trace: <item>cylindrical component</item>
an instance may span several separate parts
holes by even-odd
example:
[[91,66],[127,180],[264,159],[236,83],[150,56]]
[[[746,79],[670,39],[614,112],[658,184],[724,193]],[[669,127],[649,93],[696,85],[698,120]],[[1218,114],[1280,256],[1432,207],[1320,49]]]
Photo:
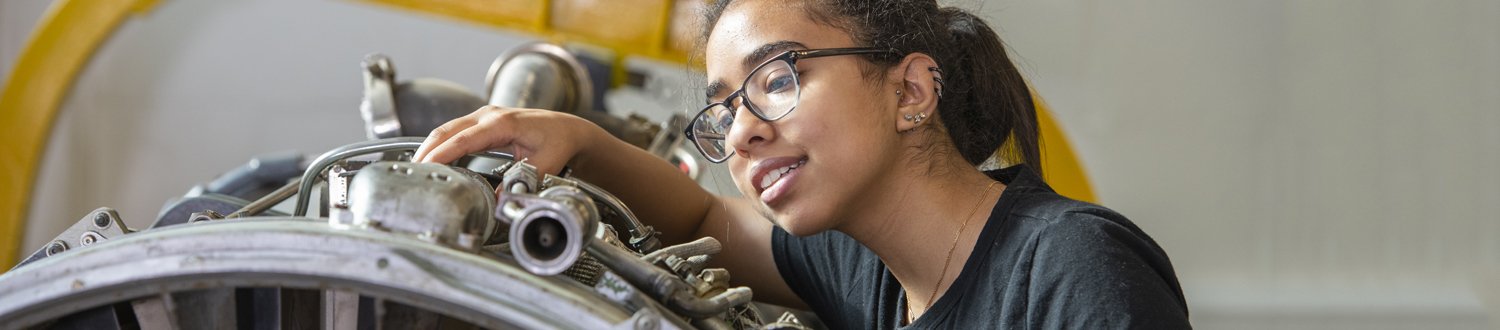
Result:
[[512,252],[518,262],[530,272],[541,275],[556,275],[566,270],[578,261],[596,230],[598,214],[591,201],[580,189],[568,186],[559,186],[546,189],[539,196],[515,193],[502,193],[501,205],[516,205],[521,210],[506,216],[512,216],[509,237]]
[[581,251],[578,243],[584,240],[577,217],[572,215],[566,215],[560,210],[540,210],[529,213],[511,227],[511,244],[517,260],[531,272],[543,275],[554,275],[562,272],[576,262]]
[[488,102],[497,106],[545,109],[563,112],[580,113],[593,110],[592,88],[587,72],[572,54],[558,46],[545,43],[532,43],[515,48],[497,58],[490,68],[486,78]]

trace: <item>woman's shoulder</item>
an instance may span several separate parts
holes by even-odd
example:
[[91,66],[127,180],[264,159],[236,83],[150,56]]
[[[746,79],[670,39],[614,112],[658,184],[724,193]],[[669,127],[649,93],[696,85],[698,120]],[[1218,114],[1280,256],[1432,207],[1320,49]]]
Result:
[[[1130,319],[1124,315],[1151,316],[1138,321],[1169,328],[1186,328],[1187,306],[1174,270],[1166,253],[1154,240],[1125,216],[1106,207],[1061,196],[1050,189],[1038,176],[1024,169],[1008,169],[1012,176],[997,178],[1008,184],[1006,193],[997,209],[1002,212],[1000,246],[1009,246],[1014,255],[1001,258],[1016,257],[1027,261],[1016,265],[1027,267],[1028,281],[1036,294],[1028,297],[1035,302],[1073,299],[1104,302],[1100,304],[1082,304],[1073,309],[1053,311],[1038,311],[1050,321],[1069,319],[1108,328],[1115,327],[1090,322],[1106,319]],[[1047,292],[1069,292],[1055,297]]]
[[1060,195],[1044,182],[1039,175],[1026,165],[1018,165],[986,173],[993,178],[1007,185],[996,210],[1005,212],[999,215],[1014,217],[1023,217],[1051,224],[1060,221],[1100,221],[1130,223],[1124,216],[1104,206],[1077,200]]

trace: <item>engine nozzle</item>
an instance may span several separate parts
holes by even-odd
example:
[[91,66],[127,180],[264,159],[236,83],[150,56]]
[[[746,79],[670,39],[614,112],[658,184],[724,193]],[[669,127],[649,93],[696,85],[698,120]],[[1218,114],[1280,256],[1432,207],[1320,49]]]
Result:
[[532,273],[540,275],[554,275],[562,273],[577,262],[597,229],[599,215],[591,199],[580,189],[570,186],[555,186],[546,189],[539,195],[510,192],[502,192],[497,217],[511,222],[509,236],[511,250],[518,263]]

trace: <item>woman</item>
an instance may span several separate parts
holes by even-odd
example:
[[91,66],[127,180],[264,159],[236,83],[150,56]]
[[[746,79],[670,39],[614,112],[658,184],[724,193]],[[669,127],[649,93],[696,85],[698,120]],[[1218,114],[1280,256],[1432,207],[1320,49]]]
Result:
[[[552,174],[568,163],[577,175],[616,194],[663,233],[665,243],[681,242],[707,235],[719,239],[727,248],[713,260],[731,271],[737,284],[751,286],[759,300],[810,308],[834,328],[1120,328],[1188,328],[1186,304],[1167,256],[1148,236],[1123,217],[1107,209],[1057,196],[1039,177],[1038,135],[1035,112],[1025,83],[1007,57],[1000,41],[984,21],[958,9],[940,8],[932,0],[824,0],[818,1],[722,0],[708,9],[704,37],[709,106],[696,114],[689,129],[690,138],[710,161],[726,162],[743,197],[713,196],[664,162],[611,136],[585,120],[557,112],[487,107],[437,128],[417,152],[419,161],[449,162],[464,154],[490,149],[508,150]],[[1025,163],[987,174],[975,168],[1011,138]]]

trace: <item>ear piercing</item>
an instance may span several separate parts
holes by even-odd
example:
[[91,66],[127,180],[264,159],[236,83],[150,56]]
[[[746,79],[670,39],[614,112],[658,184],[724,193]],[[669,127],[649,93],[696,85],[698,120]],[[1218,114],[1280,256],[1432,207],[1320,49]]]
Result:
[[[935,94],[940,98],[942,97],[942,92],[941,88],[943,84],[943,81],[941,77],[942,71],[936,67],[929,67],[928,70],[933,73],[933,79],[937,85],[934,89]],[[903,119],[914,124],[920,125],[929,116],[924,112],[913,114],[907,114],[903,115]],[[895,93],[899,96],[903,93],[899,89]]]
[[902,118],[915,124],[919,124],[923,121],[928,117],[926,113],[922,112],[923,113],[918,113],[914,115],[912,114],[905,114]]
[[933,93],[938,93],[938,98],[942,100],[942,69],[935,68],[937,67],[932,65],[932,68],[927,68],[927,71],[933,71],[933,83],[938,83],[938,87],[933,87]]

